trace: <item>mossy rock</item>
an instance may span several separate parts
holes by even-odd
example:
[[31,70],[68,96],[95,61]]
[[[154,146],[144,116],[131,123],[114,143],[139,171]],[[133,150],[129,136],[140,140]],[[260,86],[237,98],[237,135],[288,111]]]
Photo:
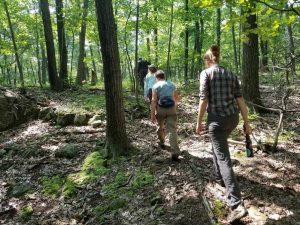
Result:
[[45,121],[49,121],[52,120],[56,118],[56,115],[54,109],[50,107],[44,107],[46,108],[42,108],[39,113],[38,118]]
[[74,125],[79,126],[83,126],[87,125],[88,121],[88,116],[85,114],[76,114],[74,120]]
[[89,120],[88,124],[91,125],[92,125],[93,122],[97,121],[101,121],[103,118],[104,117],[98,114],[96,115],[95,115]]
[[104,126],[104,122],[100,120],[95,120],[97,121],[93,121],[91,124],[92,127],[94,128],[98,128],[102,126]]
[[78,152],[78,147],[76,145],[70,144],[68,144],[63,147],[59,149],[55,152],[55,157],[60,158],[65,158],[69,159],[73,158],[77,156],[79,151]]
[[74,122],[75,114],[71,113],[66,113],[68,114],[60,114],[57,116],[57,120],[56,121],[57,125],[62,126],[62,127],[74,124]]

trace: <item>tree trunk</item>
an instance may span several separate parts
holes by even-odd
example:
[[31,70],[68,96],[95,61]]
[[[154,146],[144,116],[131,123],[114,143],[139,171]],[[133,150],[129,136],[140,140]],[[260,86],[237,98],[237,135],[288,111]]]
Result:
[[154,32],[154,44],[155,60],[155,65],[158,66],[158,11],[157,0],[154,0],[154,19],[155,23]]
[[96,85],[97,81],[97,72],[96,65],[93,52],[92,46],[90,44],[90,52],[92,60],[93,69],[91,75],[91,85]]
[[263,105],[260,98],[259,83],[259,56],[258,39],[258,35],[252,31],[258,27],[256,23],[257,19],[256,14],[251,14],[251,10],[249,7],[246,12],[247,14],[247,23],[249,24],[244,24],[243,29],[244,33],[248,33],[247,38],[249,39],[243,43],[243,52],[242,75],[243,73],[242,80],[242,86],[244,98],[248,101],[252,102],[259,105]]
[[220,47],[221,37],[221,10],[219,7],[216,11],[217,15],[216,22],[216,42],[219,47]]
[[[201,57],[202,47],[204,31],[203,25],[204,27],[204,22],[202,17],[202,13],[200,10],[199,13],[200,19],[198,17],[197,20],[195,22],[195,58],[196,62],[195,73],[195,78],[200,75],[200,73],[202,69],[202,62]],[[200,22],[198,21],[200,20]]]
[[296,74],[296,64],[295,47],[293,35],[293,31],[291,25],[288,24],[286,30],[287,28],[287,36],[288,42],[287,40],[288,46],[288,54],[290,62],[289,63],[291,75],[292,81],[294,84],[294,78]]
[[[128,69],[132,86],[131,87],[131,91],[134,92],[135,92],[136,88],[137,88],[136,83],[136,75],[135,77],[136,72],[133,68],[132,66],[131,59],[128,48],[127,35],[127,28],[128,22],[131,16],[132,10],[132,8],[131,7],[127,17],[125,24],[124,31],[124,39],[126,55],[127,56],[126,59],[128,67]],[[137,69],[137,65],[134,66],[136,66],[135,68]],[[136,60],[135,63],[136,64]]]
[[[188,55],[189,33],[188,25],[185,25],[184,43],[184,82],[187,83],[188,79]],[[188,15],[189,9],[188,4],[188,0],[185,0],[185,20],[186,24],[188,20]]]
[[[233,23],[231,28],[232,38],[232,42],[233,48],[235,67],[235,72],[238,73],[239,73],[239,65],[238,60],[237,47],[236,43],[235,30],[235,26]],[[230,18],[232,18],[232,6],[230,6]]]
[[[151,56],[150,41],[150,30],[147,25],[146,31],[147,37],[146,36],[147,51],[147,59],[150,63],[151,61]],[[146,15],[146,20],[147,22],[149,18],[149,14],[147,10]]]
[[128,141],[126,133],[122,87],[120,65],[120,61],[118,47],[116,28],[113,13],[112,4],[112,0],[98,0],[95,1],[97,13],[97,18],[99,34],[101,45],[101,49],[103,61],[104,79],[105,88],[106,108],[107,123],[106,134],[106,144],[107,156],[111,156],[114,158],[120,155],[126,154],[128,149]]
[[166,80],[167,78],[167,77],[171,75],[170,63],[171,51],[171,44],[172,38],[173,26],[174,4],[174,0],[172,0],[171,5],[171,17],[170,21],[169,36],[168,44],[167,61],[167,69]]
[[51,21],[48,0],[40,0],[40,5],[42,14],[42,18],[44,27],[44,32],[46,44],[47,53],[48,65],[48,71],[50,87],[53,90],[58,91],[62,90],[62,85],[57,74],[57,67],[56,62],[55,51],[53,35]]
[[88,12],[88,6],[89,0],[84,0],[83,10],[82,17],[81,26],[81,30],[79,40],[79,48],[78,67],[77,71],[76,84],[78,85],[82,85],[82,83],[85,71],[84,61],[85,47],[86,26],[86,19]]
[[64,26],[63,7],[63,0],[55,0],[56,4],[56,8],[57,26],[57,32],[58,38],[60,66],[59,71],[59,76],[61,80],[64,87],[67,87],[68,85],[68,75],[67,68],[68,56],[66,42],[65,30]]
[[[139,0],[137,0],[136,15],[136,19],[135,36],[135,78],[136,82],[135,89],[135,94],[137,105],[139,105],[138,87],[140,83],[139,80],[140,79],[138,72],[138,43],[139,35],[138,37],[139,29],[139,11],[140,9],[139,4]],[[141,88],[142,91],[143,89],[143,87],[139,87]]]
[[42,84],[44,85],[46,84],[47,76],[47,60],[45,50],[44,43],[42,42],[40,42],[41,49],[42,59],[42,72],[41,76]]
[[70,66],[70,70],[69,81],[71,85],[72,83],[73,66],[74,53],[75,45],[75,33],[76,32],[72,31],[72,44],[71,59]]
[[4,0],[4,5],[7,18],[9,26],[11,36],[13,44],[14,51],[17,64],[20,76],[21,86],[23,90],[25,87],[24,82],[23,71],[22,66],[20,62],[18,51],[16,42],[14,32],[12,25],[8,8],[6,0]]
[[261,71],[269,71],[268,66],[268,41],[263,41],[265,40],[260,39],[260,43],[261,55]]
[[[38,13],[36,13],[35,16],[35,24],[36,40],[36,55],[38,67],[38,72],[37,70],[38,77],[38,81],[41,88],[42,88],[42,84],[41,71],[40,54],[40,47],[39,43],[40,39],[39,34],[38,17]],[[36,5],[35,8],[36,10]]]

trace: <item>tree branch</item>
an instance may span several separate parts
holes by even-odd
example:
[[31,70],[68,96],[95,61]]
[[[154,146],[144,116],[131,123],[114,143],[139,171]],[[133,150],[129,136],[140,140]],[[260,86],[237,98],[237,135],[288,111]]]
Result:
[[291,8],[285,9],[281,9],[277,8],[274,6],[266,2],[259,0],[254,0],[257,2],[261,3],[274,10],[284,12],[293,12],[299,16],[300,16],[300,12],[298,11],[293,7],[294,3],[292,4]]

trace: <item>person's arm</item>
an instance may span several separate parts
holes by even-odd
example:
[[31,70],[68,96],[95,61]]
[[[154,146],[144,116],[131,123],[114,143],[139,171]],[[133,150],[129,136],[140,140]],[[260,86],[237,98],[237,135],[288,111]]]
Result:
[[156,121],[156,116],[155,116],[157,104],[158,99],[157,96],[157,92],[153,90],[152,93],[151,109],[151,119],[152,123],[155,123]]
[[208,104],[208,100],[206,99],[200,99],[199,103],[198,116],[196,128],[196,133],[199,134],[200,134],[203,129],[202,126],[202,120]]
[[244,130],[245,134],[249,134],[248,135],[251,133],[251,129],[248,117],[248,110],[244,101],[244,98],[241,96],[236,98],[237,104],[241,112],[243,120],[244,120]]
[[179,94],[177,89],[175,89],[173,93],[174,101],[175,101],[175,105],[178,105],[179,101]]
[[149,89],[148,91],[148,82],[149,82],[147,78],[147,74],[144,80],[144,97],[145,101],[147,101],[147,97],[148,93]]

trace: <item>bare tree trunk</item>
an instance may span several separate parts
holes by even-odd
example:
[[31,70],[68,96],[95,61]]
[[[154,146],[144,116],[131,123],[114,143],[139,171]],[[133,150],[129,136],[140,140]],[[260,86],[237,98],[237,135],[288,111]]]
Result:
[[70,66],[70,70],[69,81],[71,85],[72,83],[73,66],[74,53],[75,45],[75,34],[73,30],[72,32],[72,44],[71,59]]
[[[138,43],[139,35],[138,37],[139,29],[139,11],[140,9],[139,4],[139,0],[137,0],[136,17],[135,37],[135,77],[136,83],[135,94],[137,105],[139,105],[138,87],[140,82],[137,81],[141,78],[137,77],[139,76],[138,71]],[[142,90],[142,87],[141,88]]]
[[48,67],[49,82],[52,90],[58,91],[62,90],[62,85],[57,74],[57,67],[56,62],[55,51],[53,35],[51,21],[49,7],[48,0],[40,0],[40,6],[42,14],[42,18],[44,27],[44,32],[46,44],[47,51]]
[[[239,65],[238,60],[237,47],[236,43],[235,30],[234,24],[233,23],[231,29],[232,37],[232,41],[234,57],[235,67],[235,72],[238,73],[239,73]],[[232,6],[230,6],[230,16],[232,19]]]
[[158,11],[157,0],[154,0],[154,19],[155,23],[154,32],[154,44],[155,60],[155,65],[158,66]]
[[91,81],[91,85],[96,85],[97,81],[97,72],[96,65],[93,52],[92,46],[90,44],[90,52],[92,60],[93,70],[91,74],[92,74]]
[[114,158],[120,155],[126,154],[129,146],[126,132],[124,110],[120,65],[120,61],[118,47],[116,28],[113,15],[112,2],[111,0],[98,0],[95,1],[97,13],[96,12],[97,17],[99,34],[101,45],[101,49],[103,61],[104,76],[107,119],[106,134],[106,144],[107,156],[110,156]]
[[85,45],[86,27],[86,19],[88,12],[88,6],[89,0],[84,0],[83,10],[82,17],[81,26],[81,30],[79,40],[79,50],[78,65],[76,81],[77,86],[78,85],[82,85],[83,77],[85,73],[84,59],[85,49]]
[[67,68],[68,56],[66,42],[65,30],[64,25],[63,8],[63,0],[55,0],[56,4],[56,8],[57,26],[58,41],[59,47],[60,65],[59,72],[59,76],[62,82],[63,82],[63,86],[66,87],[68,86],[68,75]]
[[174,0],[172,0],[171,5],[171,17],[170,21],[169,36],[168,44],[167,61],[167,69],[166,80],[167,78],[167,77],[171,75],[170,63],[171,51],[172,31],[173,33],[173,23],[174,7]]
[[11,36],[13,44],[15,56],[19,72],[20,76],[21,86],[23,90],[25,87],[24,82],[23,71],[22,66],[20,62],[18,51],[16,42],[14,32],[12,25],[8,8],[6,0],[4,0],[4,5],[7,18],[9,26]]
[[[147,38],[146,36],[147,50],[147,57],[148,55],[147,59],[150,63],[151,61],[151,56],[150,41],[150,30],[147,26],[146,30]],[[148,15],[149,17],[148,12],[148,10],[146,13],[146,21],[148,21]]]
[[44,85],[46,84],[47,76],[47,60],[45,50],[44,43],[42,42],[40,42],[41,49],[42,59],[42,72],[41,76],[42,84]]
[[[187,83],[188,79],[188,52],[189,36],[189,32],[188,25],[185,25],[185,29],[184,42],[184,82]],[[188,0],[185,0],[185,20],[186,24],[188,20],[188,15],[189,9],[188,4]]]
[[42,88],[42,84],[41,71],[40,54],[40,47],[39,43],[40,39],[39,35],[38,18],[38,13],[36,13],[35,16],[35,24],[36,40],[36,55],[38,67],[38,72],[37,70],[38,77],[38,81],[41,88]]
[[[242,80],[242,86],[244,98],[248,101],[252,102],[258,105],[262,105],[259,88],[259,77],[258,73],[259,69],[259,56],[258,39],[258,35],[252,31],[257,28],[257,23],[256,25],[257,19],[256,14],[252,14],[251,9],[247,7],[247,21],[248,25],[244,25],[244,32],[249,34],[247,36],[248,40],[243,43],[243,54],[242,75],[243,73]],[[257,108],[258,112],[261,109]],[[254,8],[256,7],[251,7]]]
[[220,46],[221,42],[221,10],[219,7],[216,11],[217,15],[216,22],[216,42],[219,47],[222,47]]
[[263,41],[265,40],[260,39],[260,43],[261,55],[261,71],[269,71],[268,66],[268,41]]
[[196,57],[195,55],[196,63],[195,72],[195,77],[199,76],[202,69],[202,64],[201,55],[203,42],[204,28],[204,22],[202,16],[202,11],[198,11],[200,12],[197,12],[200,17],[195,21],[195,49]]
[[[136,72],[132,67],[130,54],[129,54],[127,38],[127,28],[128,22],[131,16],[132,12],[132,8],[131,7],[127,17],[124,30],[124,37],[125,49],[127,58],[126,59],[128,66],[128,70],[130,75],[131,85],[132,83],[131,91],[135,92],[135,91],[137,87],[136,82],[137,84],[136,75],[135,77]],[[137,67],[136,68],[137,70]]]

